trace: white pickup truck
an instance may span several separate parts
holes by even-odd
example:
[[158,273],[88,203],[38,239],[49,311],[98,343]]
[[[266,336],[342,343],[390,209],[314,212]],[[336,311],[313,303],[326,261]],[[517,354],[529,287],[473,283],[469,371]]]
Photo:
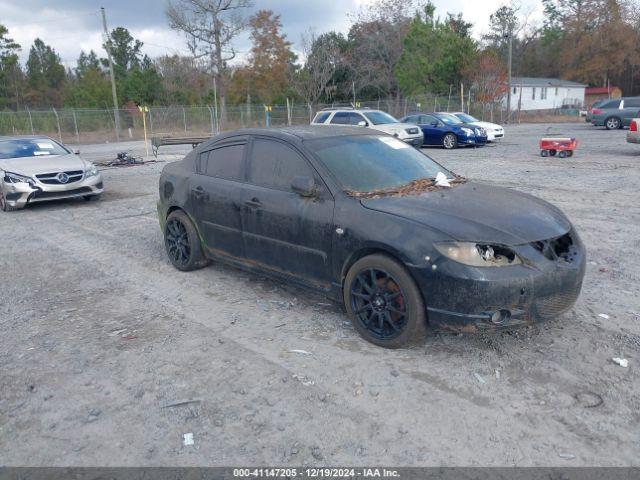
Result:
[[640,144],[640,118],[636,118],[631,120],[629,130],[627,134],[627,142],[632,143]]

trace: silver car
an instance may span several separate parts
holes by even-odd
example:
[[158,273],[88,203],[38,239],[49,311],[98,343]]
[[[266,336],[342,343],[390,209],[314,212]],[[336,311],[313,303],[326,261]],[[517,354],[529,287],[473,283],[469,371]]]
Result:
[[73,152],[51,138],[39,136],[19,136],[14,137],[0,137],[0,207],[4,212],[24,208],[27,204],[51,200],[81,197],[87,200],[97,198],[103,191],[103,181],[100,173],[95,165],[81,158],[77,152]]

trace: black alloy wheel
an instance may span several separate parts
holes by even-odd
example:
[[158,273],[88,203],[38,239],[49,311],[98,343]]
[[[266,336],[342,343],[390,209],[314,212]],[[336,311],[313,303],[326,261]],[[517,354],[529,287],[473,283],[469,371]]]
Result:
[[165,247],[170,260],[174,267],[183,271],[189,271],[204,267],[207,263],[202,251],[198,234],[190,219],[183,211],[178,210],[171,213],[167,219],[165,227]]
[[344,298],[346,307],[354,326],[363,337],[374,344],[389,348],[394,348],[422,340],[426,329],[426,311],[421,294],[412,278],[403,266],[391,258],[380,254],[361,258],[349,271],[345,280]]

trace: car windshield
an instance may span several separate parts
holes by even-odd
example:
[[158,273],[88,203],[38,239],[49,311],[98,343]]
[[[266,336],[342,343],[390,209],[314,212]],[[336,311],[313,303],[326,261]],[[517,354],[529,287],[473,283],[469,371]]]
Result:
[[464,113],[458,113],[454,115],[461,120],[463,122],[468,123],[472,123],[479,122],[479,120],[472,116],[468,114]]
[[362,136],[346,136],[318,139],[305,142],[308,147],[330,171],[345,191],[353,192],[370,192],[376,190],[397,188],[422,179],[434,179],[440,171],[448,178],[455,178],[455,175],[416,149],[393,137],[385,136],[364,135]]
[[64,155],[69,153],[66,149],[51,139],[45,138],[31,138],[27,139],[20,139],[0,140],[0,159],[6,159],[26,157],[60,155]]
[[393,117],[385,112],[377,111],[373,111],[371,112],[363,112],[364,115],[371,124],[377,125],[394,123],[398,123],[398,120]]
[[464,122],[454,115],[450,114],[438,114],[437,117],[440,120],[444,123],[450,125],[454,125],[463,123]]

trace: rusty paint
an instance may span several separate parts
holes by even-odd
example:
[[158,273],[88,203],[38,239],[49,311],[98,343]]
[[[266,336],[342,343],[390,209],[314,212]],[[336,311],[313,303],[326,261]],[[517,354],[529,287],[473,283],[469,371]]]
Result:
[[414,195],[439,190],[451,188],[466,183],[466,179],[457,175],[454,179],[449,181],[451,187],[446,187],[438,186],[434,179],[426,178],[419,179],[402,186],[393,188],[372,190],[367,192],[361,192],[348,190],[346,193],[353,198],[376,199],[390,196],[395,197],[401,197],[410,195]]

